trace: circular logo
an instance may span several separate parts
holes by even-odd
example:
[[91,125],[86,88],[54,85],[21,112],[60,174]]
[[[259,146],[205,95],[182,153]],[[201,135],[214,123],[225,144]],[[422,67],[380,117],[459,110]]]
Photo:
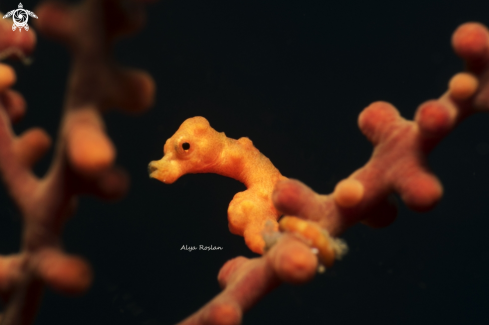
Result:
[[22,27],[26,25],[28,20],[28,16],[24,9],[17,9],[13,16],[13,18],[14,22],[17,26]]

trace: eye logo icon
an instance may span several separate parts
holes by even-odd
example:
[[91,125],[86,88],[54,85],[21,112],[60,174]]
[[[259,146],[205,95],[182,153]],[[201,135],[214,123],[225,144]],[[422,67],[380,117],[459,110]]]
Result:
[[39,17],[36,15],[31,11],[24,9],[22,3],[19,3],[18,8],[19,9],[12,10],[3,16],[4,19],[12,16],[13,20],[12,30],[14,31],[18,28],[20,33],[23,27],[27,32],[29,29],[29,27],[27,23],[28,21],[28,17],[30,16],[37,19]]

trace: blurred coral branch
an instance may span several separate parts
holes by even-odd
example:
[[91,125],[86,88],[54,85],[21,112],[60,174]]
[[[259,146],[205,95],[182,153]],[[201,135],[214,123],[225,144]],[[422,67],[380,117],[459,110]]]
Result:
[[[152,105],[155,88],[153,80],[147,73],[117,66],[110,57],[110,48],[115,38],[134,32],[144,24],[143,6],[137,2],[108,0],[104,1],[88,0],[78,6],[73,7],[58,3],[45,3],[35,10],[39,17],[38,28],[41,33],[64,43],[72,50],[73,60],[61,126],[51,167],[43,178],[37,178],[30,169],[43,155],[50,146],[50,140],[45,132],[37,128],[32,129],[17,137],[13,132],[10,125],[20,119],[24,112],[25,103],[21,95],[10,89],[15,80],[15,72],[6,65],[0,65],[0,171],[9,193],[19,209],[23,219],[22,252],[0,258],[0,292],[6,303],[6,308],[1,324],[29,324],[33,321],[44,283],[61,293],[76,294],[85,291],[90,285],[92,278],[90,266],[83,259],[63,252],[60,236],[64,222],[74,211],[77,195],[90,194],[106,199],[116,199],[124,195],[128,187],[128,178],[124,171],[113,165],[116,153],[114,146],[104,131],[104,124],[100,113],[111,107],[118,107],[126,111],[141,112]],[[31,29],[28,33],[12,33],[7,21],[1,21],[0,52],[24,57],[34,48],[35,36]]]

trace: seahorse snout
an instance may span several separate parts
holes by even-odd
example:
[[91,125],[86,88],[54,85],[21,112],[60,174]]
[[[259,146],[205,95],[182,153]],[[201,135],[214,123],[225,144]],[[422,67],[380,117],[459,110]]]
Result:
[[161,160],[153,161],[149,162],[148,169],[149,177],[156,179],[164,183],[169,184],[174,182],[185,173],[181,170],[180,163],[169,157],[165,156]]
[[148,166],[148,173],[151,178],[151,174],[158,169],[155,165],[154,162],[155,161],[153,161],[149,163]]

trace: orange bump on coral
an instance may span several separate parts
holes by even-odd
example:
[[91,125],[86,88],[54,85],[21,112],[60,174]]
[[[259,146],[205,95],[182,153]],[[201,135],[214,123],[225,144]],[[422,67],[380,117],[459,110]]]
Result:
[[489,34],[487,29],[483,24],[471,22],[472,23],[465,23],[458,27],[452,36],[452,45],[456,54],[466,60],[470,61],[479,60],[485,57],[488,53],[489,45],[488,36]]
[[228,208],[228,214],[229,228],[232,233],[243,236],[249,248],[256,253],[263,253],[265,243],[261,235],[267,221],[270,220],[273,224],[276,231],[278,227],[277,220],[280,215],[272,203],[271,196],[275,185],[278,180],[286,179],[270,161],[254,147],[251,140],[245,137],[236,140],[229,138],[223,133],[219,133],[210,126],[208,121],[202,117],[196,117],[185,120],[177,131],[164,145],[164,157],[160,160],[151,162],[147,168],[151,177],[169,184],[174,182],[181,176],[191,173],[214,173],[233,178],[245,184],[248,189],[235,195]]
[[415,120],[418,124],[421,132],[426,136],[433,137],[438,137],[449,132],[456,120],[457,112],[453,107],[444,104],[438,100],[430,100],[420,105],[415,115]]
[[478,81],[476,77],[471,74],[467,73],[459,73],[453,76],[449,82],[449,91],[452,98],[456,100],[465,100],[471,97],[476,91],[478,87]]
[[112,101],[113,106],[120,108],[127,112],[137,113],[147,111],[153,104],[156,90],[156,86],[154,81],[148,73],[134,69],[121,69],[117,73],[113,80],[113,85],[114,85],[109,101]]
[[14,84],[16,80],[16,76],[15,72],[12,67],[9,66],[4,64],[0,64],[0,92],[2,92]]
[[86,291],[92,282],[93,275],[90,267],[86,261],[78,257],[72,256],[68,256],[54,250],[48,249],[41,253],[41,260],[38,267],[38,271],[40,276],[56,290],[62,293],[70,295],[80,293]]
[[0,94],[0,101],[4,107],[12,123],[15,123],[21,120],[25,113],[26,103],[22,95],[19,93],[11,89],[7,89],[7,90]]
[[283,231],[297,234],[306,241],[306,243],[318,250],[318,256],[321,262],[327,267],[331,267],[334,263],[334,259],[339,259],[347,252],[347,245],[341,240],[330,237],[327,231],[322,229],[320,226],[312,222],[295,217],[284,217],[279,221],[280,230]]
[[115,158],[115,149],[113,145],[107,137],[101,130],[91,126],[78,126],[73,130],[71,131],[68,139],[69,143],[68,148],[68,152],[70,159],[74,166],[81,172],[85,174],[96,174],[107,169],[107,168],[111,166]]
[[364,193],[364,187],[360,181],[353,179],[347,179],[338,183],[335,188],[333,195],[335,201],[339,206],[344,207],[352,207],[358,204],[362,200]]
[[19,136],[16,140],[14,147],[14,151],[20,163],[27,167],[32,167],[46,152],[49,148],[51,144],[51,140],[48,134],[43,130],[39,128],[33,128],[23,133],[20,137]]

